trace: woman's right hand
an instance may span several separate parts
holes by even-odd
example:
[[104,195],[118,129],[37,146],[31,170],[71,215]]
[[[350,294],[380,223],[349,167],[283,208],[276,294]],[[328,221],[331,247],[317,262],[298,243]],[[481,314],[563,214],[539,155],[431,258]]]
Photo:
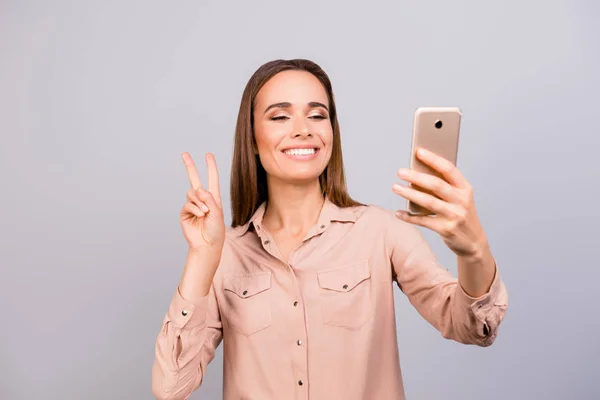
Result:
[[204,189],[193,160],[189,153],[184,152],[182,156],[187,172],[191,187],[187,194],[187,201],[180,212],[180,220],[183,232],[189,246],[190,251],[215,251],[220,253],[225,239],[225,226],[219,187],[219,180],[217,166],[214,154],[206,153],[206,161],[208,169],[208,190]]

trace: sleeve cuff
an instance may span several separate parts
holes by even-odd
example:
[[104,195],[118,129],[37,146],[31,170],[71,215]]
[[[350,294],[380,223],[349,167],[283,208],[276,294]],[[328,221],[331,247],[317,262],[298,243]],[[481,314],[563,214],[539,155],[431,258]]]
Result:
[[188,328],[200,326],[206,324],[206,319],[208,300],[208,295],[201,298],[195,304],[183,298],[178,287],[174,294],[169,308],[168,315],[169,319],[174,326],[181,328],[188,327]]

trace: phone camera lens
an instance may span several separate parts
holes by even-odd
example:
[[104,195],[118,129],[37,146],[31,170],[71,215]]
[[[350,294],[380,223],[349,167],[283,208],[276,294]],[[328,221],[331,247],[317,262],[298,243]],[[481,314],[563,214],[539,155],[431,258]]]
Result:
[[440,129],[442,126],[443,125],[441,120],[437,120],[435,123],[435,127],[438,129]]

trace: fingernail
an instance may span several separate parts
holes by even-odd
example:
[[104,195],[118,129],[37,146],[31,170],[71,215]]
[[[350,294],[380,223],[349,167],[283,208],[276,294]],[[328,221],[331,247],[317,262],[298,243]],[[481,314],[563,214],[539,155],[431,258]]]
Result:
[[203,212],[204,211],[206,214],[209,210],[209,208],[204,204],[202,204],[201,208]]
[[399,171],[399,175],[404,177],[408,175],[408,170],[404,168],[401,168]]

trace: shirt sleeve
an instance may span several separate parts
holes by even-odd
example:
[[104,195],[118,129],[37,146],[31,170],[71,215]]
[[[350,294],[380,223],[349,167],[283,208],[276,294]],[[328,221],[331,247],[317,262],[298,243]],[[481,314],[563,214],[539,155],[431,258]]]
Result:
[[417,228],[397,219],[389,239],[392,244],[391,255],[392,272],[395,280],[403,293],[407,295],[410,302],[424,318],[446,338],[462,343],[483,346],[489,346],[494,342],[498,332],[498,328],[505,315],[508,303],[507,291],[499,275],[497,265],[493,281],[489,292],[478,298],[472,298],[463,290],[457,278],[439,263],[435,255]]
[[201,384],[205,372],[208,365],[214,358],[216,349],[222,340],[222,326],[214,289],[212,284],[208,295],[200,299],[196,304],[182,298],[178,288],[173,297],[157,338],[155,346],[155,358],[152,370],[152,388],[155,398],[163,400],[172,400],[187,399]]

